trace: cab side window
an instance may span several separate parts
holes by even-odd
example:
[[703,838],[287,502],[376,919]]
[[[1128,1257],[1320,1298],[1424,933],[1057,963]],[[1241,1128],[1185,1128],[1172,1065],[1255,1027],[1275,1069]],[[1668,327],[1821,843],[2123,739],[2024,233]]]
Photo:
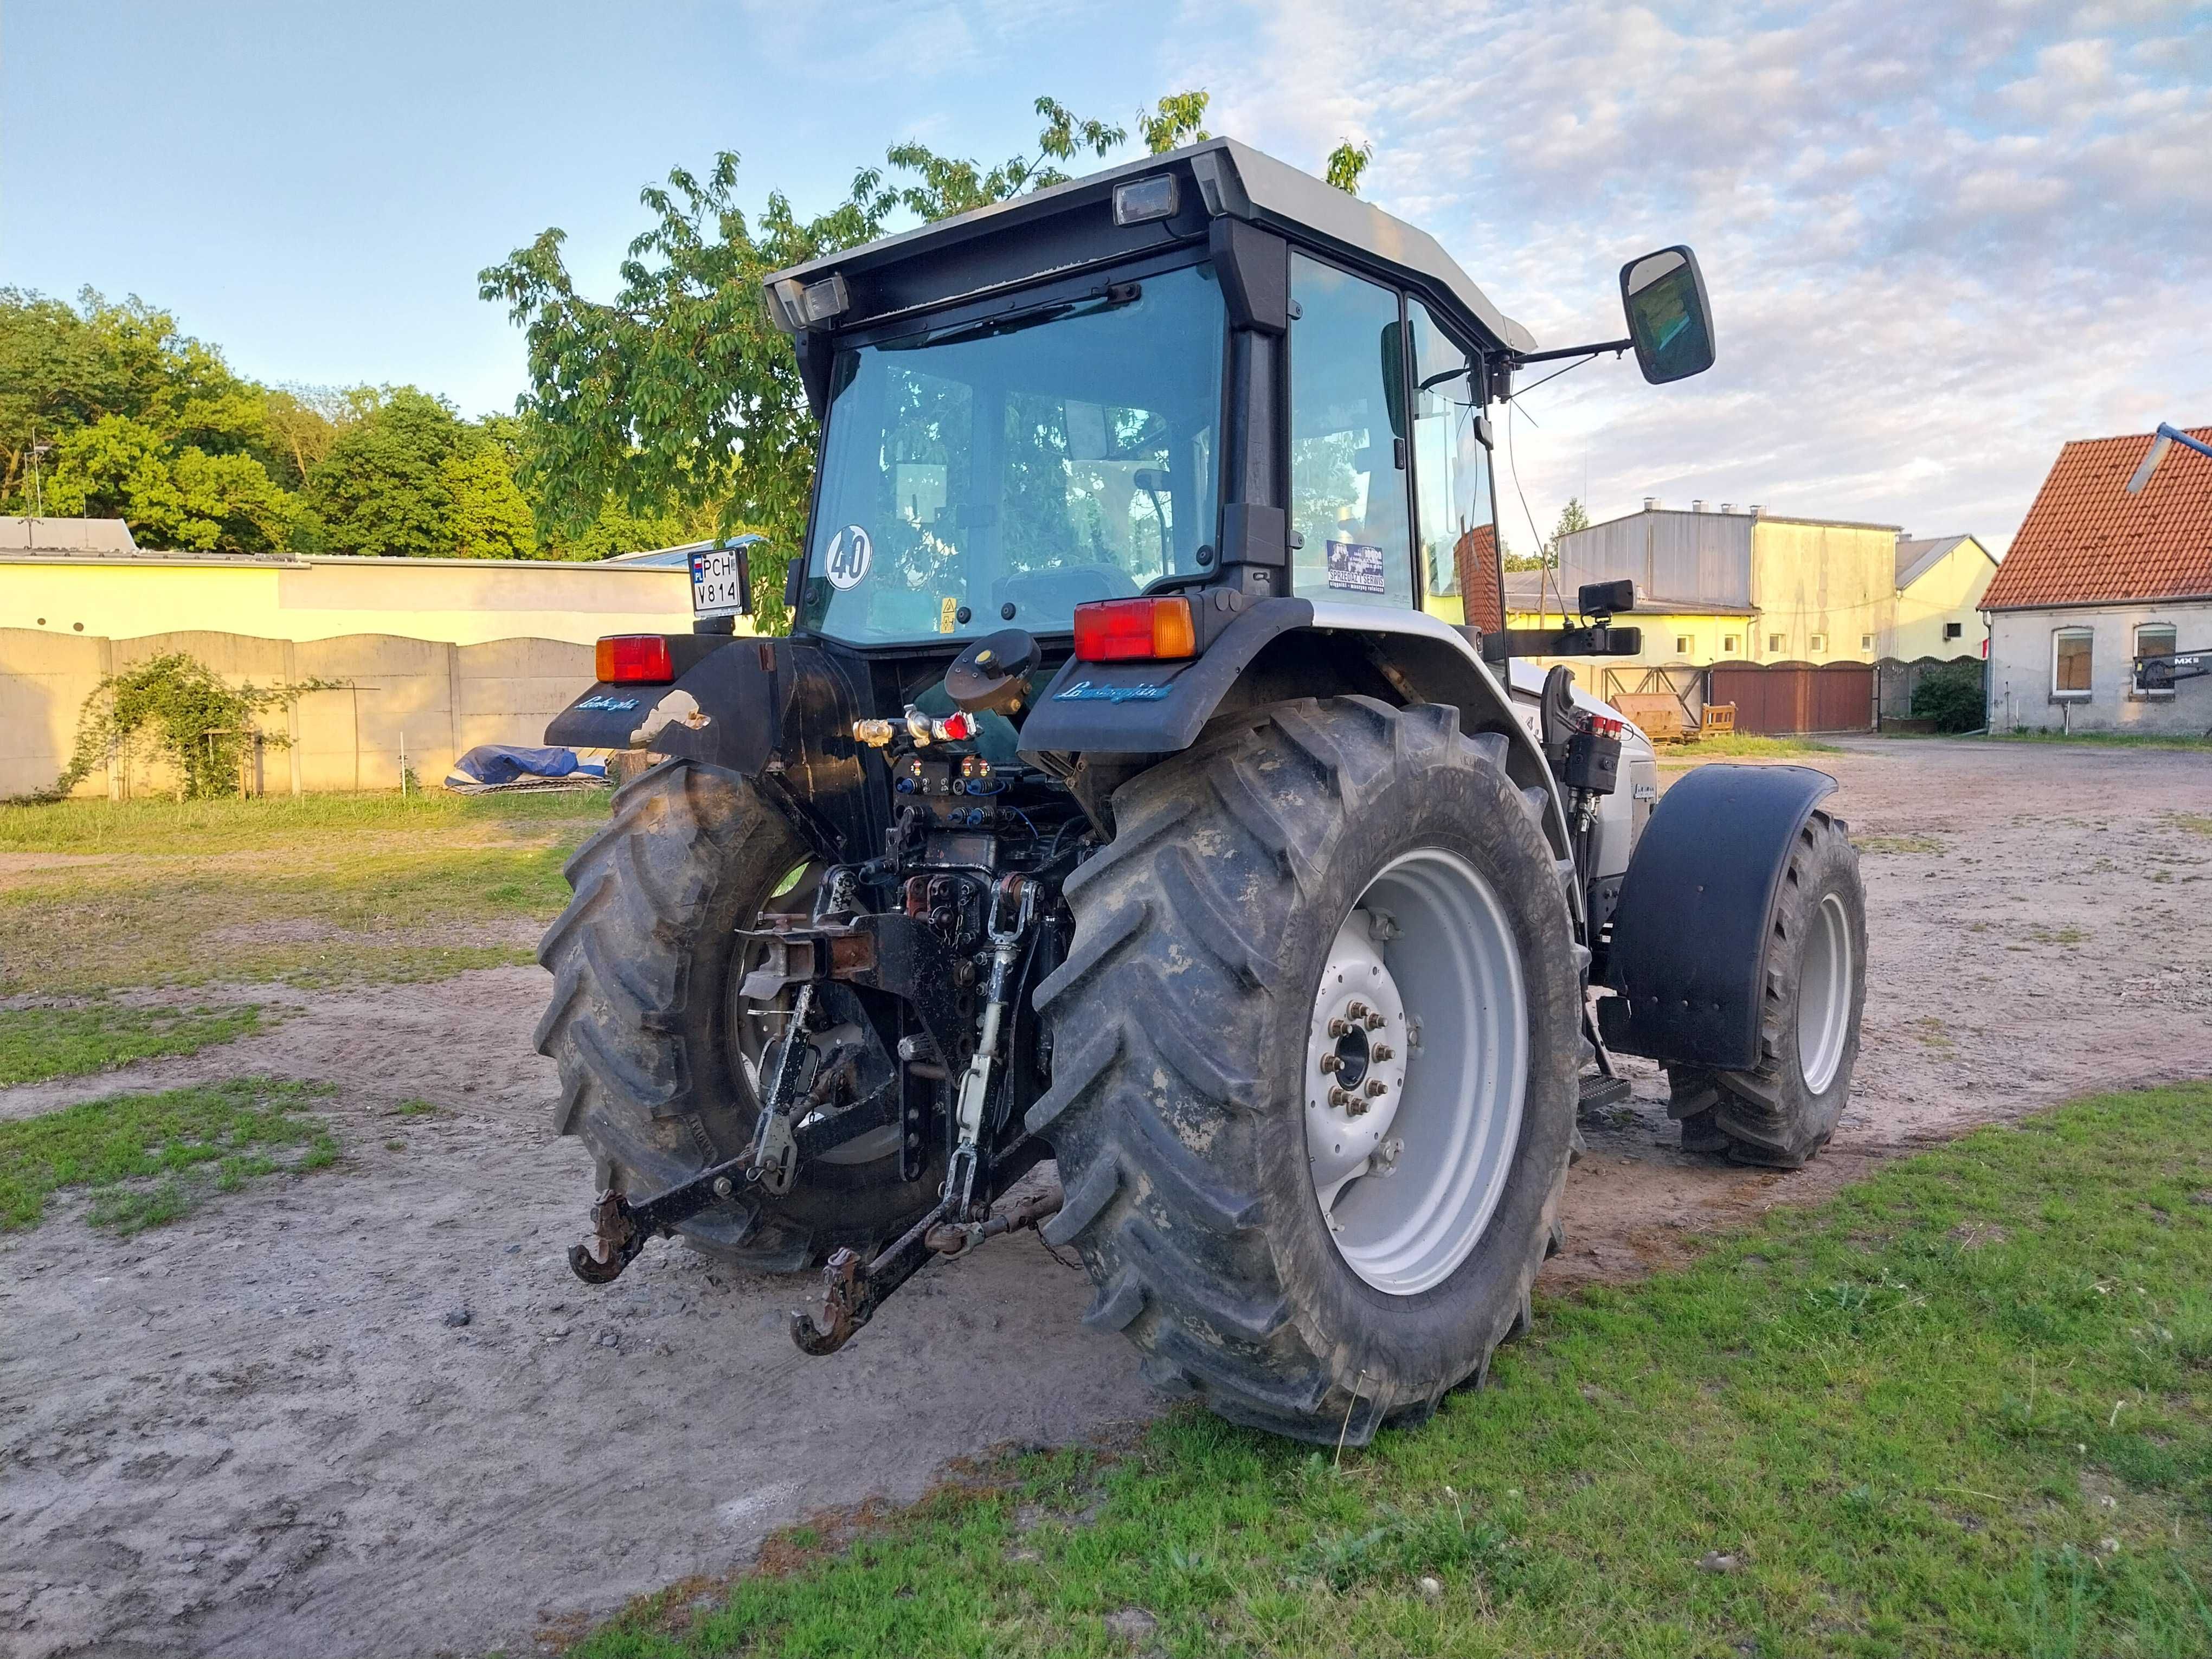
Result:
[[1410,607],[1413,601],[1408,490],[1406,354],[1396,293],[1294,252],[1291,291],[1297,313],[1291,334],[1291,503],[1289,525],[1304,542],[1292,554],[1292,592],[1316,601]]
[[1490,453],[1477,434],[1480,414],[1467,353],[1449,341],[1419,301],[1409,301],[1407,313],[1413,356],[1413,437],[1417,546],[1424,580],[1424,609],[1453,623],[1471,623],[1487,631],[1503,628]]

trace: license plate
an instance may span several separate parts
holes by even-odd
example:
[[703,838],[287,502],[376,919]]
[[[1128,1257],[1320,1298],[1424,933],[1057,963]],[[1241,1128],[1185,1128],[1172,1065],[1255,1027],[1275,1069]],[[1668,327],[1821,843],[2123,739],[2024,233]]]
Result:
[[694,552],[690,556],[690,576],[693,609],[696,616],[717,617],[738,615],[742,609],[741,559],[738,552],[728,550],[709,550]]

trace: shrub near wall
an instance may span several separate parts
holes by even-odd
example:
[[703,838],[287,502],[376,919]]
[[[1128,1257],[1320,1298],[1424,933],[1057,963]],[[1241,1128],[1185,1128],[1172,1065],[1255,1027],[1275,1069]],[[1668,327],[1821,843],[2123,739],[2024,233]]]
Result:
[[1934,667],[1923,675],[1912,692],[1911,714],[1914,719],[1929,720],[1938,732],[1961,732],[1979,730],[1985,723],[1984,668],[1978,660],[1957,660]]

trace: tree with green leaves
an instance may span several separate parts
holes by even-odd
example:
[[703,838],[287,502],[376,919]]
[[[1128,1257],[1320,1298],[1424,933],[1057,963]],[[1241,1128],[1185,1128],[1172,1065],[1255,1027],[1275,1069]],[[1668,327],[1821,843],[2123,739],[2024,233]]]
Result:
[[1359,181],[1373,155],[1372,143],[1364,143],[1356,146],[1348,139],[1344,139],[1327,157],[1324,177],[1329,185],[1355,197],[1358,194]]
[[[263,388],[233,374],[215,349],[182,334],[173,316],[134,298],[114,303],[87,288],[74,306],[21,289],[0,289],[0,505],[9,512],[122,517],[149,544],[189,550],[269,550],[283,546],[295,515],[292,502],[275,474]],[[39,462],[37,501],[31,486],[34,446]]]
[[480,430],[460,419],[450,404],[410,386],[392,391],[371,412],[341,433],[308,475],[305,503],[313,515],[315,536],[331,550],[374,556],[450,557],[454,556],[529,557],[537,550],[534,529],[505,453]]

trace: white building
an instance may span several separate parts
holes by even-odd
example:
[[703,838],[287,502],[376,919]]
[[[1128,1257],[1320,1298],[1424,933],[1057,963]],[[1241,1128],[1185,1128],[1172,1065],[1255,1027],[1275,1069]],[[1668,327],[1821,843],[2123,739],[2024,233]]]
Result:
[[[2144,434],[2069,442],[2063,447],[1981,602],[1990,626],[1989,718],[1992,731],[2051,729],[2187,733],[2212,732],[2212,676],[2179,682],[2169,690],[2139,690],[2134,666],[2140,657],[2212,650],[2212,459],[2176,445],[2139,495],[2124,487],[2153,440]],[[2191,435],[2212,442],[2212,427],[2199,427]]]

